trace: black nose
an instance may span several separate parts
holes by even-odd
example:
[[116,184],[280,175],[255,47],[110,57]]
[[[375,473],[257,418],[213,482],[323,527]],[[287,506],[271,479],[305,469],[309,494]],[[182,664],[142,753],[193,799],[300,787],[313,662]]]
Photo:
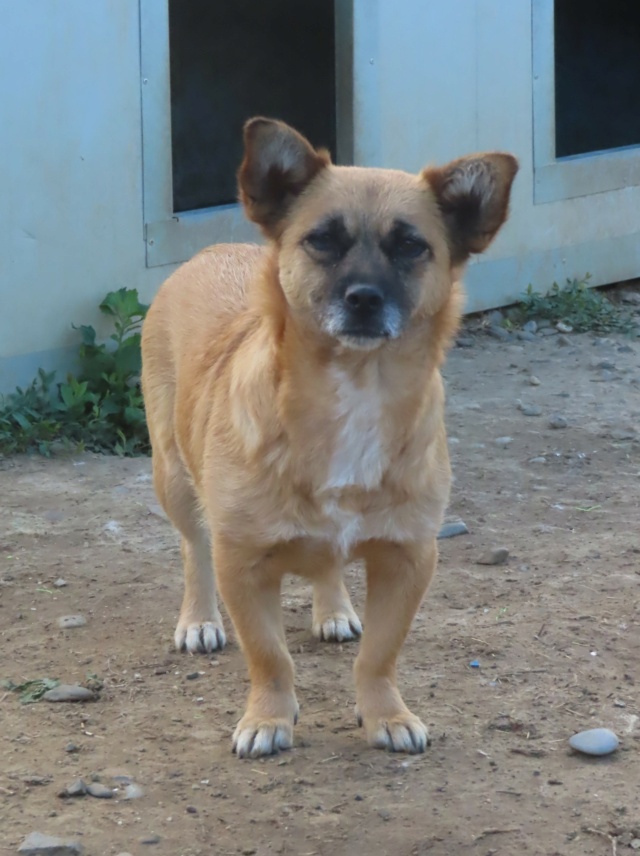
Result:
[[367,284],[352,284],[345,290],[344,300],[348,308],[354,312],[366,314],[373,313],[381,309],[384,302],[384,298],[382,290],[379,286]]

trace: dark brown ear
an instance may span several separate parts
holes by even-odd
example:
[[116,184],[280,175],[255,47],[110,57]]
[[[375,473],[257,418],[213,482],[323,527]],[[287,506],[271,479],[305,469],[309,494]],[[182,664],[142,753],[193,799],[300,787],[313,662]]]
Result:
[[460,158],[440,168],[431,167],[424,170],[422,176],[429,184],[435,193],[447,226],[453,264],[459,264],[465,261],[471,253],[480,253],[485,250],[507,218],[511,186],[518,169],[518,161],[510,154],[494,152]]
[[292,202],[318,173],[330,163],[329,154],[323,150],[315,150],[303,136],[283,122],[259,117],[248,120],[244,127],[244,158],[238,172],[239,194],[248,218],[259,225],[267,237],[277,237],[280,231],[279,226]]

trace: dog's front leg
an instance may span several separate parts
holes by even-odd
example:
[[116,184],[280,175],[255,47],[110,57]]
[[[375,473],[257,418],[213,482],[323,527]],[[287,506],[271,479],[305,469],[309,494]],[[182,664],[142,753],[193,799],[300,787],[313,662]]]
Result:
[[434,573],[437,561],[437,543],[433,540],[423,544],[394,544],[383,542],[369,542],[363,546],[362,552],[367,564],[367,594],[362,645],[355,664],[356,695],[358,716],[364,727],[369,744],[377,748],[410,753],[423,752],[428,744],[428,733],[426,727],[405,705],[396,685],[396,664],[399,653],[412,622]]
[[246,711],[236,728],[233,738],[233,748],[239,757],[256,757],[272,754],[293,745],[293,727],[297,718],[298,708],[294,688],[294,665],[286,645],[281,604],[281,584],[284,568],[275,556],[269,554],[263,555],[239,545],[227,543],[217,537],[214,541],[214,559],[220,592],[233,623],[247,661],[251,685]]

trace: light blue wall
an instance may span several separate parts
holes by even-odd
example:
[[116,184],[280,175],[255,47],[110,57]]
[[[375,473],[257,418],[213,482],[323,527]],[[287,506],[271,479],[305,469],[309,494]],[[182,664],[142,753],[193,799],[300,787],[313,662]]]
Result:
[[140,65],[138,0],[0,0],[0,359],[0,391],[31,380],[35,366],[64,362],[66,350],[77,341],[70,322],[99,324],[97,305],[107,291],[124,286],[139,288],[143,298],[150,298],[171,267],[148,269],[145,264],[141,153]]

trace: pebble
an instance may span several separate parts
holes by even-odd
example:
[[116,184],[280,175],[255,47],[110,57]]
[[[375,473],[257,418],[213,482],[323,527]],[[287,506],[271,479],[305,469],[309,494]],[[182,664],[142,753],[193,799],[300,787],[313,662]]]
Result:
[[499,547],[488,551],[477,560],[477,564],[486,565],[498,565],[506,563],[509,556],[509,550],[503,547]]
[[535,464],[546,464],[547,460],[546,457],[542,456],[537,456],[529,459],[528,463]]
[[611,754],[618,748],[619,742],[618,738],[615,733],[606,728],[596,728],[577,733],[570,738],[569,745],[575,750],[588,755],[599,756]]
[[540,330],[540,335],[548,337],[558,335],[558,330],[550,327],[549,328],[545,328]]
[[513,341],[513,335],[507,330],[502,327],[496,326],[489,326],[486,330],[487,334],[492,337],[504,342],[508,342]]
[[159,835],[150,835],[148,836],[144,836],[140,839],[140,843],[146,845],[152,845],[160,843],[161,839]]
[[474,347],[475,343],[474,339],[470,337],[458,337],[456,340],[457,347],[464,348],[470,348]]
[[70,753],[74,753],[79,751],[79,746],[73,742],[69,742],[65,747],[65,752]]
[[573,332],[573,326],[561,321],[556,324],[556,329],[561,333],[565,334]]
[[547,423],[549,428],[554,429],[563,429],[567,427],[568,423],[567,419],[560,414],[552,414],[549,418]]
[[524,324],[522,328],[524,332],[535,334],[538,330],[538,325],[535,320],[531,319]]
[[609,359],[594,359],[591,363],[591,368],[596,369],[600,369],[612,371],[616,370],[616,366],[615,362]]
[[69,615],[58,618],[57,623],[60,628],[67,629],[85,626],[87,622],[85,616],[79,615]]
[[531,332],[525,330],[517,331],[516,336],[518,340],[532,342],[538,340],[535,334]]
[[58,578],[58,579],[54,581],[53,585],[57,588],[61,588],[67,586],[67,581],[62,578]]
[[635,850],[640,850],[640,838],[634,838],[630,843],[630,847]]
[[43,696],[44,700],[50,702],[77,702],[95,700],[96,696],[90,689],[76,685],[68,685],[62,684],[45,692]]
[[531,375],[528,380],[529,380],[529,384],[533,386],[539,386],[541,383],[540,379],[536,376],[535,375]]
[[87,786],[81,778],[77,778],[72,784],[67,787],[63,793],[63,796],[72,797],[82,796],[86,795],[87,791]]
[[98,782],[91,782],[87,787],[87,793],[91,796],[102,799],[111,799],[114,795],[112,789]]
[[622,345],[617,348],[617,352],[620,353],[629,353],[634,354],[635,352],[634,348],[628,345]]
[[501,310],[497,309],[493,309],[487,313],[486,317],[490,325],[496,326],[501,324],[504,319],[504,314]]
[[466,524],[461,520],[454,520],[456,521],[445,522],[442,526],[437,537],[440,539],[444,539],[470,533]]
[[124,799],[127,800],[137,799],[144,796],[144,792],[143,788],[139,785],[135,783],[131,783],[125,786],[124,793]]
[[37,832],[33,832],[27,836],[18,849],[18,853],[24,856],[80,856],[85,851],[79,842],[47,835]]
[[529,417],[536,417],[542,415],[542,408],[537,405],[525,405],[520,402],[519,409],[523,415]]
[[494,440],[495,444],[502,447],[506,447],[512,442],[513,438],[508,436],[500,437]]

